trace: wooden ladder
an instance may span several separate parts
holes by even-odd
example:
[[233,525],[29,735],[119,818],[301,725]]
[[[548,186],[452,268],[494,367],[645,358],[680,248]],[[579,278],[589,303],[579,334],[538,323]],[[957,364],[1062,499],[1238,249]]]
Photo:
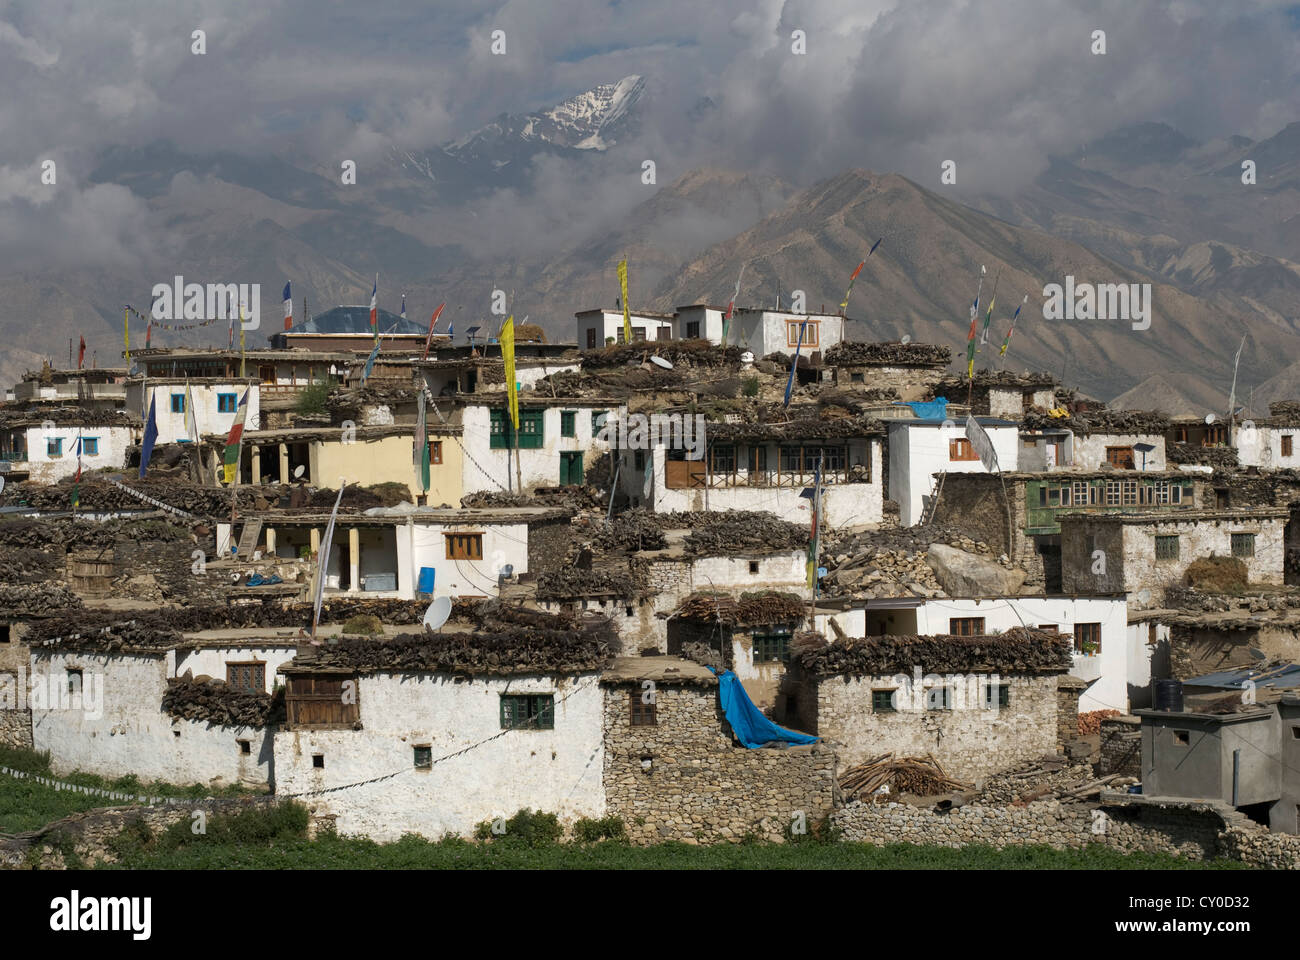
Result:
[[927,510],[925,511],[926,515],[922,522],[922,526],[927,525],[932,521],[937,510],[947,472],[945,469],[940,474],[940,478]]

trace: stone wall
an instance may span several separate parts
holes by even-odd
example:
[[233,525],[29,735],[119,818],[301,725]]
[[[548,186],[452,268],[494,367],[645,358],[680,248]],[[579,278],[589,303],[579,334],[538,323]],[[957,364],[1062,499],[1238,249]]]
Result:
[[276,803],[275,797],[247,798],[196,799],[155,806],[130,806],[101,808],[80,812],[50,823],[32,833],[10,838],[0,838],[0,869],[23,869],[38,865],[42,869],[59,869],[68,866],[63,851],[70,847],[85,865],[116,861],[110,844],[125,829],[142,822],[155,837],[177,822],[193,820],[194,811],[202,811],[209,817],[215,814],[230,815]]
[[1087,688],[1088,684],[1078,678],[1068,675],[1058,677],[1057,688],[1057,738],[1058,750],[1063,750],[1065,745],[1079,737],[1078,713],[1080,697]]
[[1096,843],[1127,853],[1138,851],[1173,854],[1200,861],[1219,854],[1219,835],[1225,826],[1222,814],[1212,810],[1173,808],[1094,809],[1091,805],[1047,800],[1016,806],[971,804],[941,812],[900,803],[872,804],[855,801],[836,812],[831,821],[842,830],[841,840],[881,845],[893,843],[925,844],[959,848],[973,843],[999,847],[1044,844],[1058,849],[1079,848]]
[[1099,775],[1119,774],[1141,778],[1141,719],[1134,716],[1120,716],[1102,719],[1100,727],[1101,751]]
[[986,678],[941,676],[942,683],[953,687],[953,709],[930,710],[900,694],[901,705],[894,712],[874,712],[872,691],[909,689],[894,677],[827,677],[815,682],[804,680],[796,693],[801,720],[811,719],[814,702],[816,728],[807,725],[837,750],[843,767],[851,767],[890,750],[899,756],[935,756],[950,776],[971,782],[1014,766],[1023,760],[1058,752],[1058,674],[999,676],[997,680],[1010,686],[1008,707],[988,710],[979,705],[985,683],[994,679],[991,674]]
[[16,675],[9,673],[0,673],[0,746],[13,748],[32,749],[32,727],[31,712],[29,708],[5,707],[6,701],[11,697],[16,698],[12,701],[17,704],[18,689]]
[[660,685],[656,692],[656,725],[631,726],[629,697],[642,693],[639,685],[611,684],[604,686],[606,743],[604,773],[607,814],[621,816],[634,843],[651,843],[674,839],[689,843],[738,841],[750,834],[777,841],[800,812],[809,825],[831,814],[834,796],[835,754],[821,745],[751,750],[735,744],[717,701],[717,686]]

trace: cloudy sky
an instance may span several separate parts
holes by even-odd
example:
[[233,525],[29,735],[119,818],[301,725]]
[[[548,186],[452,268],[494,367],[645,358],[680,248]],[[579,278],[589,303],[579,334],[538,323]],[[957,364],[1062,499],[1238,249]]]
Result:
[[[1128,122],[1159,119],[1200,140],[1240,133],[1259,140],[1300,117],[1300,5],[1252,0],[1099,0],[1067,3],[1044,0],[792,0],[657,2],[561,0],[456,3],[262,0],[257,3],[117,0],[111,4],[41,0],[0,4],[0,257],[45,264],[110,263],[150,256],[147,203],[121,186],[86,182],[104,148],[171,140],[188,153],[228,150],[255,157],[280,156],[297,166],[334,176],[341,156],[371,163],[395,146],[419,150],[460,136],[502,112],[525,112],[631,73],[642,74],[650,84],[642,133],[631,149],[657,159],[661,185],[701,163],[774,174],[802,185],[854,166],[902,173],[927,186],[937,185],[941,160],[956,160],[963,190],[1009,193],[1032,179],[1052,152],[1064,152]],[[58,189],[42,185],[40,163],[57,161]],[[506,32],[506,55],[489,52],[494,29]],[[191,53],[195,29],[206,31],[206,55]],[[1105,30],[1106,55],[1091,53],[1094,30]],[[791,50],[795,30],[806,38],[806,55]]]

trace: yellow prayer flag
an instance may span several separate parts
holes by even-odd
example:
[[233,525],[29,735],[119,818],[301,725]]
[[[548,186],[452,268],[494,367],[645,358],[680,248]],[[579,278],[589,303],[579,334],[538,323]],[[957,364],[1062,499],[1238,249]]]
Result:
[[507,318],[503,326],[499,337],[504,363],[504,371],[507,386],[509,413],[513,429],[517,432],[519,428],[519,408],[515,366],[515,337],[513,323],[513,315]]
[[620,285],[623,310],[623,317],[624,343],[631,343],[633,339],[628,301],[627,262],[625,258],[618,263],[618,274]]

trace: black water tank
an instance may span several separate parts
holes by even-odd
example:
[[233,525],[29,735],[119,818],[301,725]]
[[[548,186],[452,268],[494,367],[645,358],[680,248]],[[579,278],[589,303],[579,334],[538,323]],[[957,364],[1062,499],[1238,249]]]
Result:
[[1176,679],[1158,679],[1153,681],[1154,687],[1154,709],[1169,712],[1181,712],[1183,708],[1183,685],[1181,681]]

